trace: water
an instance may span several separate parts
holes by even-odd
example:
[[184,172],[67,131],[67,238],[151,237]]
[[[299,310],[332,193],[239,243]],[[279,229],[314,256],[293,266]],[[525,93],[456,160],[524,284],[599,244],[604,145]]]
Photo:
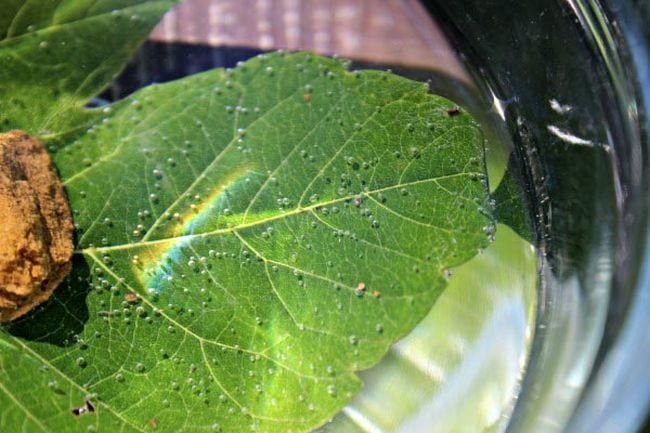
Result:
[[[360,374],[365,384],[364,390],[319,432],[367,433],[384,432],[504,432],[518,396],[532,341],[537,303],[537,254],[533,246],[505,224],[498,224],[494,243],[470,261],[452,270],[449,286],[420,325],[392,348],[380,364]],[[491,191],[495,190],[503,178],[512,148],[503,121],[503,107],[507,102],[479,96],[478,87],[465,76],[461,80],[442,72],[360,62],[353,67],[389,69],[403,76],[429,82],[432,92],[448,97],[470,111],[480,121],[486,140],[487,161]],[[254,49],[216,49],[197,45],[148,43],[127,71],[102,97],[109,99],[120,98],[145,83],[166,81],[213,67],[229,67],[260,52]]]
[[[650,378],[644,361],[650,345],[647,335],[649,297],[647,232],[648,208],[648,81],[645,40],[627,40],[635,17],[620,19],[633,2],[596,0],[530,1],[525,2],[466,0],[456,2],[422,1],[457,42],[453,49],[439,30],[431,31],[427,13],[416,0],[385,2],[378,0],[302,2],[295,0],[251,0],[243,14],[254,18],[241,20],[223,8],[246,3],[241,0],[197,0],[198,16],[183,16],[178,28],[186,28],[188,44],[151,43],[145,47],[130,69],[103,98],[116,99],[147,83],[164,81],[214,67],[230,67],[264,49],[312,50],[354,59],[357,67],[391,68],[396,73],[429,83],[432,90],[458,102],[481,122],[487,141],[487,162],[492,192],[499,186],[514,148],[515,165],[528,179],[522,194],[519,176],[513,184],[514,197],[532,203],[539,253],[524,239],[531,226],[525,222],[510,230],[506,223],[518,222],[509,214],[500,214],[494,243],[466,264],[450,270],[450,284],[429,315],[410,335],[396,344],[376,367],[360,373],[367,387],[319,432],[519,432],[534,433],[632,431],[650,402]],[[88,354],[90,332],[75,342],[68,333],[84,325],[76,320],[45,334],[43,341],[67,347],[74,343],[86,354],[69,358],[75,373],[90,375],[96,365]],[[257,48],[217,49],[199,44],[209,42],[218,47],[225,35],[231,43],[241,37]],[[422,36],[424,51],[413,51],[404,35],[409,28]],[[64,394],[60,381],[48,377],[47,386],[60,395]],[[129,364],[139,373],[149,373],[149,361]],[[397,15],[370,14],[388,4]],[[460,66],[466,58],[480,66],[465,72]],[[98,315],[107,319],[111,314],[102,298]],[[200,36],[194,26],[208,20],[207,34]],[[41,42],[38,52],[45,53],[53,48],[52,42]],[[362,346],[356,331],[347,340],[353,346]],[[119,373],[114,381],[128,384],[131,378]],[[168,326],[166,335],[179,334],[178,327]],[[161,406],[174,408],[174,401],[164,398]],[[144,225],[137,225],[132,236],[141,236]],[[107,254],[96,261],[108,265],[111,259]],[[388,55],[377,60],[371,48]],[[265,323],[266,317],[258,316],[255,327]],[[241,407],[243,416],[251,415],[250,407]],[[343,395],[340,390],[326,388],[327,393]],[[223,424],[213,424],[212,430],[223,430]],[[161,164],[175,166],[174,158]],[[137,317],[147,311],[137,306]],[[97,282],[109,284],[97,273]],[[99,244],[111,245],[107,236]],[[119,296],[116,285],[109,291]],[[173,29],[166,20],[162,28]],[[148,426],[157,428],[156,418]]]
[[[403,63],[439,72],[396,70],[424,81],[433,78],[432,87],[466,105],[479,117],[490,140],[488,159],[492,186],[497,183],[511,147],[507,143],[511,135],[524,166],[534,213],[541,254],[538,263],[531,248],[499,225],[495,243],[476,261],[494,259],[479,281],[472,282],[471,270],[456,268],[450,287],[424,323],[393,349],[379,366],[363,374],[367,389],[326,427],[325,431],[501,431],[508,423],[508,431],[544,433],[566,431],[632,431],[648,406],[648,378],[643,356],[647,351],[647,313],[648,290],[638,283],[647,277],[647,149],[647,32],[639,2],[572,0],[557,2],[531,0],[526,2],[465,0],[456,2],[423,1],[457,43],[454,48],[481,67],[461,75],[462,86],[450,79],[459,70],[444,63],[457,58],[439,30],[431,32],[426,12],[414,1],[302,2],[287,0],[275,11],[272,0],[259,0],[257,9],[244,12],[259,22],[234,19],[232,14],[206,14],[216,18],[210,36],[217,36],[220,23],[229,20],[227,38],[239,33],[266,48],[311,49],[366,61],[371,47],[383,47]],[[415,55],[403,37],[409,27],[424,36],[428,53]],[[379,43],[364,40],[364,29],[375,22],[385,26],[372,37],[385,36]],[[398,16],[384,15],[373,21],[370,13],[389,3]],[[504,282],[496,277],[498,264],[509,264]],[[533,322],[537,323],[531,359],[527,362]],[[312,7],[319,10],[311,16],[289,13]],[[285,19],[275,32],[271,18]],[[288,38],[283,42],[273,38],[284,31]],[[313,23],[300,37],[304,21]],[[326,10],[344,4],[339,14]],[[467,76],[480,77],[476,87]],[[483,88],[480,98],[471,88]],[[524,385],[518,385],[525,369]]]
[[532,333],[535,308],[535,251],[504,225],[500,225],[495,243],[471,261],[455,269],[450,284],[427,317],[409,336],[397,343],[382,362],[372,369],[362,373],[366,386],[362,393],[323,431],[378,432],[396,431],[401,432],[495,432],[503,430],[518,393],[521,376],[526,364]]

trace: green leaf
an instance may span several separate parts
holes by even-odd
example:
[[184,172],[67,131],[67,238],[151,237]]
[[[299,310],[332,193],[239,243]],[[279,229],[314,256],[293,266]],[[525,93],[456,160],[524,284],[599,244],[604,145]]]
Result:
[[[149,431],[179,432],[216,431],[308,432],[334,415],[362,386],[355,372],[377,364],[392,343],[412,329],[427,313],[446,285],[446,270],[467,261],[488,244],[494,228],[486,183],[481,133],[468,114],[448,115],[454,103],[428,93],[426,86],[380,71],[348,72],[342,62],[303,53],[291,55],[278,53],[253,59],[231,71],[216,70],[163,85],[149,87],[102,111],[102,118],[84,135],[55,153],[77,223],[78,248],[73,274],[45,307],[13,325],[1,336],[12,349],[2,361],[13,366],[2,370],[1,407],[33,415],[42,431],[78,431],[83,424],[101,431]],[[76,417],[61,408],[82,404],[87,397],[98,410]],[[38,380],[48,405],[29,397],[38,393]],[[26,387],[23,376],[34,376],[36,385]],[[56,381],[48,392],[42,384]]]
[[500,183],[494,192],[495,208],[498,221],[510,227],[522,238],[530,243],[534,243],[534,237],[526,208],[527,204],[523,201],[525,196],[522,185],[522,176],[519,163],[517,165],[516,156],[513,152],[510,156],[507,168]]
[[110,83],[126,64],[136,49],[175,0],[3,0],[0,15],[0,114],[0,131],[20,129],[50,141],[59,140],[63,134],[80,134],[95,117],[92,111],[84,110],[84,105]]

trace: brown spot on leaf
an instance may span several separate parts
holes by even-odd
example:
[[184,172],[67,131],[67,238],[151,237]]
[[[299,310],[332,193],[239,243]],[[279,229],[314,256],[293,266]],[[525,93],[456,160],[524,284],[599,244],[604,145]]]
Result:
[[364,295],[366,288],[366,286],[364,282],[359,282],[356,288],[355,289],[355,294],[360,297],[361,297]]
[[0,222],[0,237],[2,244],[0,251],[0,322],[14,320],[48,299],[56,287],[71,270],[71,259],[73,252],[73,223],[65,192],[47,152],[37,140],[20,131],[13,131],[0,134]]
[[131,291],[128,291],[124,296],[124,300],[129,303],[137,303],[139,299],[139,298],[137,294]]

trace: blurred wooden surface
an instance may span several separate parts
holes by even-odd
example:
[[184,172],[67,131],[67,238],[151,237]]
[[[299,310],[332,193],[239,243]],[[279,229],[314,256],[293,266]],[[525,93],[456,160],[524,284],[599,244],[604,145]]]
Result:
[[253,47],[263,49],[309,50],[327,55],[337,54],[343,57],[377,63],[432,69],[461,78],[465,77],[463,70],[441,32],[417,0],[185,0],[166,15],[149,38],[155,41],[180,42],[219,46]]

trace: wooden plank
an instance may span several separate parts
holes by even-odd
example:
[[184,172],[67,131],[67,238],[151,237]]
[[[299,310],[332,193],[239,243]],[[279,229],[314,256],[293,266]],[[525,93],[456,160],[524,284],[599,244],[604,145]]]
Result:
[[263,49],[308,50],[327,55],[339,55],[343,57],[375,63],[431,69],[454,76],[465,81],[469,81],[463,69],[442,33],[417,0],[186,0],[166,15],[162,21],[154,30],[150,39],[156,41],[193,43],[214,46],[228,46],[251,47]]

